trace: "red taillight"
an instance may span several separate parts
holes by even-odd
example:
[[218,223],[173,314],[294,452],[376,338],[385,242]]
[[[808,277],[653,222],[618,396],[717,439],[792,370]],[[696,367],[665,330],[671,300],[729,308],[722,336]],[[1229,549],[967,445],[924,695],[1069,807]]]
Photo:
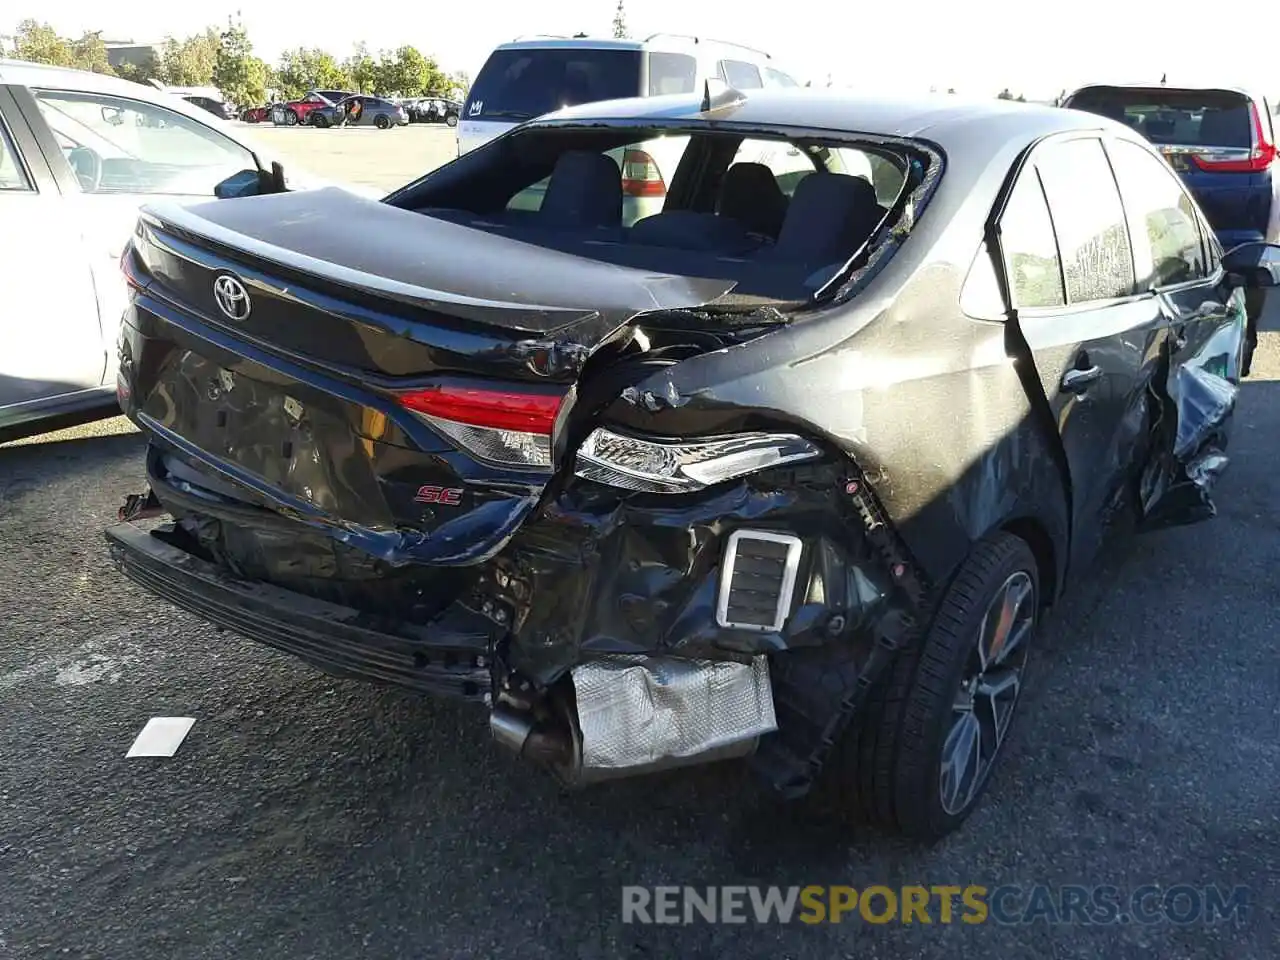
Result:
[[551,435],[563,396],[559,394],[524,392],[484,388],[440,385],[402,394],[398,398],[400,404],[407,409],[433,417],[483,428]]
[[1277,156],[1277,147],[1267,140],[1260,112],[1255,104],[1250,104],[1250,112],[1254,128],[1256,145],[1250,151],[1234,150],[1223,151],[1230,156],[1223,156],[1212,154],[1192,154],[1192,160],[1201,170],[1213,172],[1261,172],[1268,169]]
[[624,195],[636,197],[655,197],[666,196],[666,187],[660,171],[653,157],[646,152],[638,149],[627,149],[624,153],[622,163],[622,188]]
[[127,285],[134,290],[142,291],[145,286],[134,270],[131,261],[132,249],[131,245],[126,244],[120,258],[119,265]]

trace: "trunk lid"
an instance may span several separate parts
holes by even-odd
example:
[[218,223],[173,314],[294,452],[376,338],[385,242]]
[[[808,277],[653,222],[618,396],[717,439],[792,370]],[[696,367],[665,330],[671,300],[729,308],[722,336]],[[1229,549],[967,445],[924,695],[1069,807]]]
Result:
[[[124,265],[135,293],[121,338],[120,396],[125,412],[152,438],[151,483],[168,508],[191,519],[209,551],[241,570],[286,587],[351,570],[367,585],[370,609],[383,602],[368,563],[467,566],[493,556],[529,515],[555,472],[554,446],[577,396],[577,380],[589,356],[618,337],[638,312],[699,306],[726,294],[733,282],[651,274],[564,254],[362,199],[336,189],[145,210]],[[344,601],[360,607],[358,589]]]

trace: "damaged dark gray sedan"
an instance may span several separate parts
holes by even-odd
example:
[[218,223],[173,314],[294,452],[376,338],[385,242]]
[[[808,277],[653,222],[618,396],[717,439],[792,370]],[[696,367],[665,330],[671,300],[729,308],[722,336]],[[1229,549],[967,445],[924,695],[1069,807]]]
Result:
[[120,403],[149,439],[147,490],[129,498],[106,538],[122,571],[154,593],[208,620],[334,672],[482,704],[498,742],[576,783],[727,757],[746,757],[773,790],[798,798],[824,774],[853,809],[915,836],[940,837],[972,811],[1005,740],[1040,617],[1116,528],[1149,528],[1210,518],[1237,391],[1245,326],[1242,287],[1274,285],[1280,271],[1265,244],[1225,254],[1163,158],[1128,128],[1090,114],[1000,102],[869,102],[818,92],[726,92],[587,105],[530,122],[375,203],[330,190],[147,208],[122,263],[134,293],[120,342]]

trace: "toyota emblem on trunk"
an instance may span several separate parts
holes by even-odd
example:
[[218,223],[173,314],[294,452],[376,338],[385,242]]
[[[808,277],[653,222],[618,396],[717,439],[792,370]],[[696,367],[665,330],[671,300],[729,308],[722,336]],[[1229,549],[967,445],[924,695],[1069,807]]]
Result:
[[234,321],[242,321],[248,317],[251,307],[249,295],[243,284],[235,276],[221,275],[215,281],[213,287],[214,296],[219,308],[225,316]]

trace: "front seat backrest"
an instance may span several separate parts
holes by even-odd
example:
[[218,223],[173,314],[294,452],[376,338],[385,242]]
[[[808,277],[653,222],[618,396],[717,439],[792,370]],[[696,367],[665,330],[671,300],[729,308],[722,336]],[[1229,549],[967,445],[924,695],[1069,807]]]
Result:
[[729,167],[724,176],[719,192],[718,213],[741,223],[748,231],[774,239],[778,237],[786,214],[788,201],[772,172],[766,165],[753,162],[739,162]]
[[618,227],[621,222],[623,199],[620,168],[616,162],[606,155],[588,151],[569,151],[559,157],[547,186],[539,212],[539,220],[551,227]]
[[816,172],[803,178],[797,186],[773,252],[775,258],[794,262],[824,264],[841,261],[851,256],[871,235],[885,212],[878,204],[874,187],[865,178],[827,172]]

